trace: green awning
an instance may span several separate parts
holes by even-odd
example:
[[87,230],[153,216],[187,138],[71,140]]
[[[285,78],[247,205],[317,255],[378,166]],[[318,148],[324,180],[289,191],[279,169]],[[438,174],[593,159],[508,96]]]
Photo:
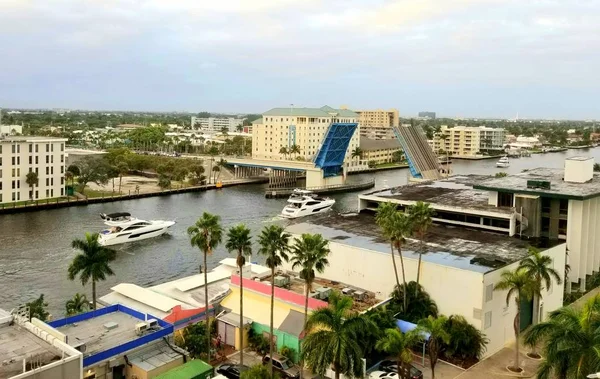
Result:
[[195,359],[197,360],[192,360],[182,365],[168,371],[154,378],[156,379],[202,379],[210,377],[213,371],[213,367],[207,363],[201,360]]

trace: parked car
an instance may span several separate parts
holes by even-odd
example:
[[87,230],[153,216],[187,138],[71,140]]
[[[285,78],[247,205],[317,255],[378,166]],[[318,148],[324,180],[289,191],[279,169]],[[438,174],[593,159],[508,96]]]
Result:
[[[388,378],[391,379],[397,379],[398,366],[396,361],[389,360],[385,360],[380,363],[379,368],[382,372],[392,373],[396,374],[396,378]],[[410,379],[422,379],[423,375],[421,371],[415,367],[411,365],[410,370]]]
[[[284,378],[298,378],[300,375],[300,371],[299,367],[295,365],[287,358],[278,354],[273,354],[272,360],[274,369]],[[267,355],[263,357],[262,362],[264,365],[268,365],[271,360],[271,358],[268,353]]]
[[239,379],[241,375],[241,372],[248,369],[248,366],[236,364],[223,364],[217,368],[216,371],[217,373],[222,375],[228,378],[229,379]]

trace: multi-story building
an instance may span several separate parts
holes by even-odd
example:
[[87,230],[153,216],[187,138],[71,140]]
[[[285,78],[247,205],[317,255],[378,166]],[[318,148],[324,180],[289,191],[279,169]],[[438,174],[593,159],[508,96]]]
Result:
[[[10,136],[0,138],[0,203],[30,200],[38,200],[65,196],[65,188],[64,175],[66,170],[65,145],[67,139],[46,137]],[[35,172],[38,176],[38,184],[33,186],[27,184],[26,180],[28,172]]]
[[442,151],[450,153],[455,156],[474,156],[490,150],[502,150],[504,145],[504,129],[481,126],[477,127],[457,126],[451,128],[442,124],[440,132],[436,133],[431,143],[432,149],[436,152]]
[[193,129],[196,129],[204,132],[213,133],[221,132],[225,128],[230,132],[234,132],[238,126],[243,125],[243,119],[236,118],[230,117],[229,118],[223,117],[211,117],[205,118],[191,117],[191,124]]
[[394,139],[395,137],[392,128],[399,126],[399,113],[397,109],[383,110],[365,110],[355,111],[358,115],[358,119],[360,126],[360,135],[373,139]]
[[418,117],[420,118],[429,119],[436,119],[436,112],[424,111],[422,111],[418,113]]
[[15,135],[22,134],[23,132],[23,126],[21,125],[1,125],[0,123],[0,135]]
[[399,142],[396,138],[383,140],[376,140],[361,136],[360,139],[360,148],[362,152],[362,160],[371,163],[371,162],[377,165],[394,162],[394,156],[397,152],[402,150]]
[[[320,108],[274,108],[264,113],[262,119],[253,122],[252,144],[253,148],[252,158],[256,159],[281,160],[297,159],[311,162],[320,149],[329,126],[334,122],[343,123],[358,123],[358,114],[348,109],[334,109],[327,106]],[[348,168],[359,166],[359,157],[352,157],[352,151],[359,147],[359,125],[350,141],[345,160]],[[297,146],[298,152],[291,151],[293,146]],[[286,149],[286,154],[282,148]]]

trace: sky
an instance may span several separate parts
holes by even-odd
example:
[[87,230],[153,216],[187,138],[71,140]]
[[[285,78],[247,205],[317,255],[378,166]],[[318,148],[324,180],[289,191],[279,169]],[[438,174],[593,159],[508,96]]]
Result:
[[600,93],[600,0],[171,0],[0,0],[0,107],[123,110],[260,113],[277,106],[346,106],[352,109],[397,108],[402,116],[413,116],[420,111],[434,111],[445,117],[478,117],[600,119],[598,100]]

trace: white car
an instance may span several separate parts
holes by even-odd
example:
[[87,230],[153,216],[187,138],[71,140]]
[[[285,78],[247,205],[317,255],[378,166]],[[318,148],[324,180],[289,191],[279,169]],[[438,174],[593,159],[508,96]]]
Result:
[[398,373],[394,372],[374,371],[369,374],[369,379],[399,379]]

